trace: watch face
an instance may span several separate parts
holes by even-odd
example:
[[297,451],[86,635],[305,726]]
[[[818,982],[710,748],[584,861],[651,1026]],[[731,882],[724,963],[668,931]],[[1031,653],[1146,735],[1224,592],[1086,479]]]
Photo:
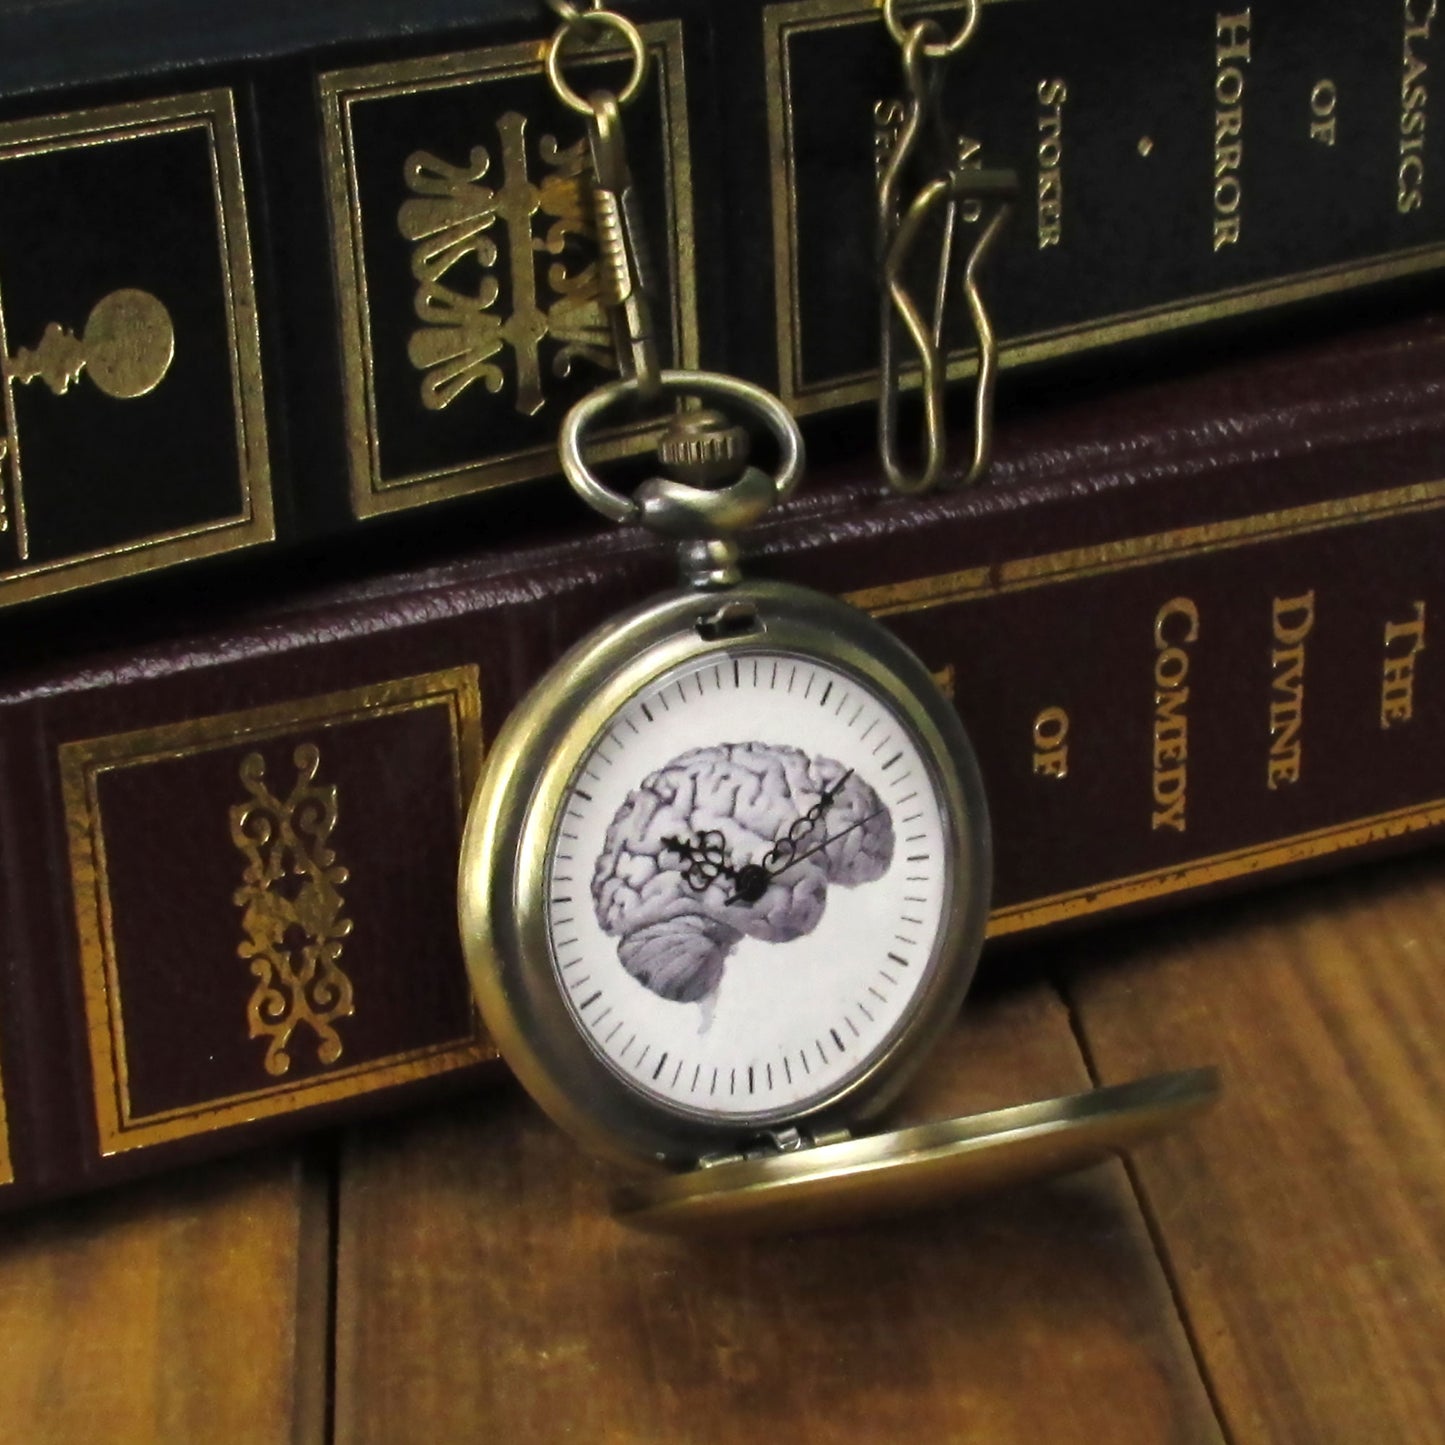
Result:
[[717,1121],[768,1123],[816,1108],[867,1071],[906,1029],[936,967],[955,885],[946,796],[914,731],[891,703],[859,676],[818,658],[743,646],[673,668],[630,697],[606,722],[565,788],[547,852],[545,914],[552,969],[571,1016],[596,1056],[632,1091],[672,1112]]

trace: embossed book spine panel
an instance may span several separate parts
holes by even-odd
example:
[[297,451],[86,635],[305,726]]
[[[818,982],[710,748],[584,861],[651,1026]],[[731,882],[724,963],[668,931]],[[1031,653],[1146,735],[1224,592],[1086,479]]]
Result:
[[0,121],[0,206],[7,220],[0,238],[0,606],[270,541],[276,534],[256,277],[242,103],[235,88],[212,80],[206,86]]
[[[565,408],[618,369],[599,296],[598,251],[584,120],[553,95],[543,67],[555,17],[539,8],[514,41],[319,70],[314,81],[322,148],[332,288],[339,322],[343,423],[335,436],[314,439],[327,473],[348,477],[351,516],[367,518],[556,474],[553,440]],[[713,138],[697,128],[696,88],[706,72],[706,5],[632,6],[648,56],[647,81],[628,111],[629,157],[647,231],[664,364],[694,366],[704,359],[697,271],[705,264],[717,289],[724,281],[714,200],[695,194],[695,180],[709,175]],[[626,55],[606,48],[574,53],[567,67],[574,86],[619,89],[629,76]],[[639,426],[623,422],[608,437],[613,455],[644,447]],[[339,335],[331,325],[311,339],[333,346]]]
[[[1218,5],[1209,0],[984,0],[974,39],[941,71],[948,155],[936,163],[1015,168],[1021,192],[983,280],[1007,367],[1137,342],[1155,346],[1203,324],[1265,316],[1280,306],[1347,296],[1369,286],[1439,272],[1445,261],[1445,146],[1429,103],[1438,29],[1431,6],[1363,7],[1345,0]],[[904,112],[900,56],[871,0],[781,0],[754,6],[724,33],[732,53],[722,69],[755,77],[732,131],[730,186],[755,204],[733,208],[732,271],[769,280],[772,297],[739,340],[737,360],[748,374],[770,380],[800,413],[827,410],[874,396],[878,350],[875,163],[896,143]],[[952,306],[944,330],[953,378],[973,374],[976,342],[964,306]],[[932,307],[938,246],[920,243],[912,287],[922,306]],[[927,11],[951,25],[963,7],[943,4]],[[765,197],[771,225],[758,224]]]

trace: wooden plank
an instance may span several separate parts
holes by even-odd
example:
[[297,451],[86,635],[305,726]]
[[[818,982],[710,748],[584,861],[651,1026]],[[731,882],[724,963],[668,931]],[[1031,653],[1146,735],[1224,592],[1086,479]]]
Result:
[[0,1236],[0,1442],[7,1445],[67,1445],[97,1438],[123,1445],[227,1445],[320,1445],[325,1431],[329,1250],[327,1180],[292,1152],[233,1161],[39,1210],[5,1222]]
[[[605,1215],[606,1170],[589,1162],[512,1086],[460,1109],[356,1132],[343,1158],[340,1186],[335,1420],[338,1445],[411,1445],[421,1425],[427,1438],[693,1444],[784,1439],[797,1445],[856,1445],[859,1440],[1119,1443],[1217,1441],[1217,1428],[1136,1205],[1119,1165],[910,1219],[784,1239],[687,1243],[628,1232]],[[1085,1086],[1083,1064],[1057,993],[1043,985],[981,1005],[932,1061],[914,1110],[986,1108]]]
[[1218,1061],[1224,1074],[1225,1101],[1206,1119],[1137,1158],[1137,1177],[1168,1250],[1183,1305],[1229,1434],[1239,1441],[1439,1441],[1445,1429],[1445,869],[1437,858],[1310,886],[1089,946],[1094,966],[1076,973],[1072,986],[1084,1036],[1105,1080],[1178,1064]]

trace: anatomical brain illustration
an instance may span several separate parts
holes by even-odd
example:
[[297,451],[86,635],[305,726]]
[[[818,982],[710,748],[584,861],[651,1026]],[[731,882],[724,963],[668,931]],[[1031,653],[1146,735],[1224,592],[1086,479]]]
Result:
[[841,763],[791,747],[753,741],[695,748],[673,759],[631,791],[610,824],[591,886],[600,927],[618,940],[619,959],[629,974],[662,998],[710,1006],[723,978],[726,959],[744,936],[781,944],[811,933],[823,915],[830,883],[852,887],[882,878],[892,861],[894,838],[891,816],[871,786]]

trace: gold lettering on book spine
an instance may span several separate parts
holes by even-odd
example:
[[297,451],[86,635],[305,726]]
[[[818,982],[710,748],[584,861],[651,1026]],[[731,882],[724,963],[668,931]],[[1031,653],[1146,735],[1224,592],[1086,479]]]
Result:
[[295,749],[296,783],[283,801],[266,786],[264,757],[253,751],[241,761],[240,778],[250,798],[230,808],[231,839],[246,860],[242,884],[232,898],[241,909],[244,938],[237,951],[258,981],[247,1006],[249,1037],[268,1039],[264,1068],[275,1077],[289,1072],[292,1060],[289,1050],[293,1034],[304,1025],[317,1036],[317,1061],[334,1065],[344,1050],[334,1022],[354,1013],[351,981],[337,963],[353,922],[343,916],[342,887],[350,875],[328,843],[339,815],[336,786],[318,784],[319,748],[305,742]]
[[1412,603],[1412,616],[1407,620],[1385,622],[1383,635],[1384,651],[1379,726],[1383,729],[1410,722],[1415,717],[1414,694],[1417,655],[1426,647],[1426,601],[1419,598]]
[[1431,37],[1431,27],[1437,11],[1437,0],[1403,0],[1403,28],[1398,132],[1397,211],[1403,216],[1423,207],[1426,172],[1425,148],[1427,128],[1428,82],[1428,49]]
[[1217,14],[1214,90],[1215,106],[1213,211],[1213,250],[1238,243],[1241,233],[1243,192],[1240,174],[1243,160],[1244,99],[1247,69],[1251,59],[1251,10],[1247,8],[1235,15]]
[[1193,599],[1181,596],[1164,603],[1156,615],[1153,632],[1155,649],[1154,680],[1153,763],[1151,829],[1167,828],[1181,834],[1187,831],[1188,742],[1190,689],[1185,683],[1191,666],[1190,647],[1198,640],[1201,628],[1199,610]]
[[[455,165],[427,151],[416,151],[405,161],[405,181],[411,195],[400,207],[396,221],[401,235],[413,244],[410,267],[418,285],[414,305],[423,327],[411,334],[407,357],[423,375],[420,399],[429,410],[442,410],[478,380],[493,395],[501,392],[507,378],[496,356],[509,347],[516,366],[515,408],[522,415],[535,415],[545,406],[539,346],[548,336],[562,344],[550,363],[554,375],[565,378],[578,358],[615,371],[609,331],[599,303],[599,279],[585,140],[563,148],[552,135],[542,136],[539,151],[548,172],[537,185],[529,177],[525,141],[526,117],[510,110],[497,120],[502,176],[498,187],[482,184],[493,163],[487,148],[473,147],[466,165]],[[561,258],[574,240],[582,243],[591,258],[573,272],[562,259],[548,265],[545,280],[552,299],[544,308],[538,294],[537,253]],[[504,316],[494,309],[502,295],[502,283],[494,273],[505,246],[511,310]],[[470,257],[482,270],[474,290],[462,290],[457,268]],[[534,218],[539,212],[552,220],[543,236],[534,235]]]
[[1267,787],[1271,790],[1300,782],[1303,754],[1302,726],[1304,722],[1306,645],[1315,623],[1315,592],[1311,591],[1293,598],[1274,598],[1272,606],[1272,649],[1270,653],[1271,682],[1269,712],[1270,745],[1266,768]]

